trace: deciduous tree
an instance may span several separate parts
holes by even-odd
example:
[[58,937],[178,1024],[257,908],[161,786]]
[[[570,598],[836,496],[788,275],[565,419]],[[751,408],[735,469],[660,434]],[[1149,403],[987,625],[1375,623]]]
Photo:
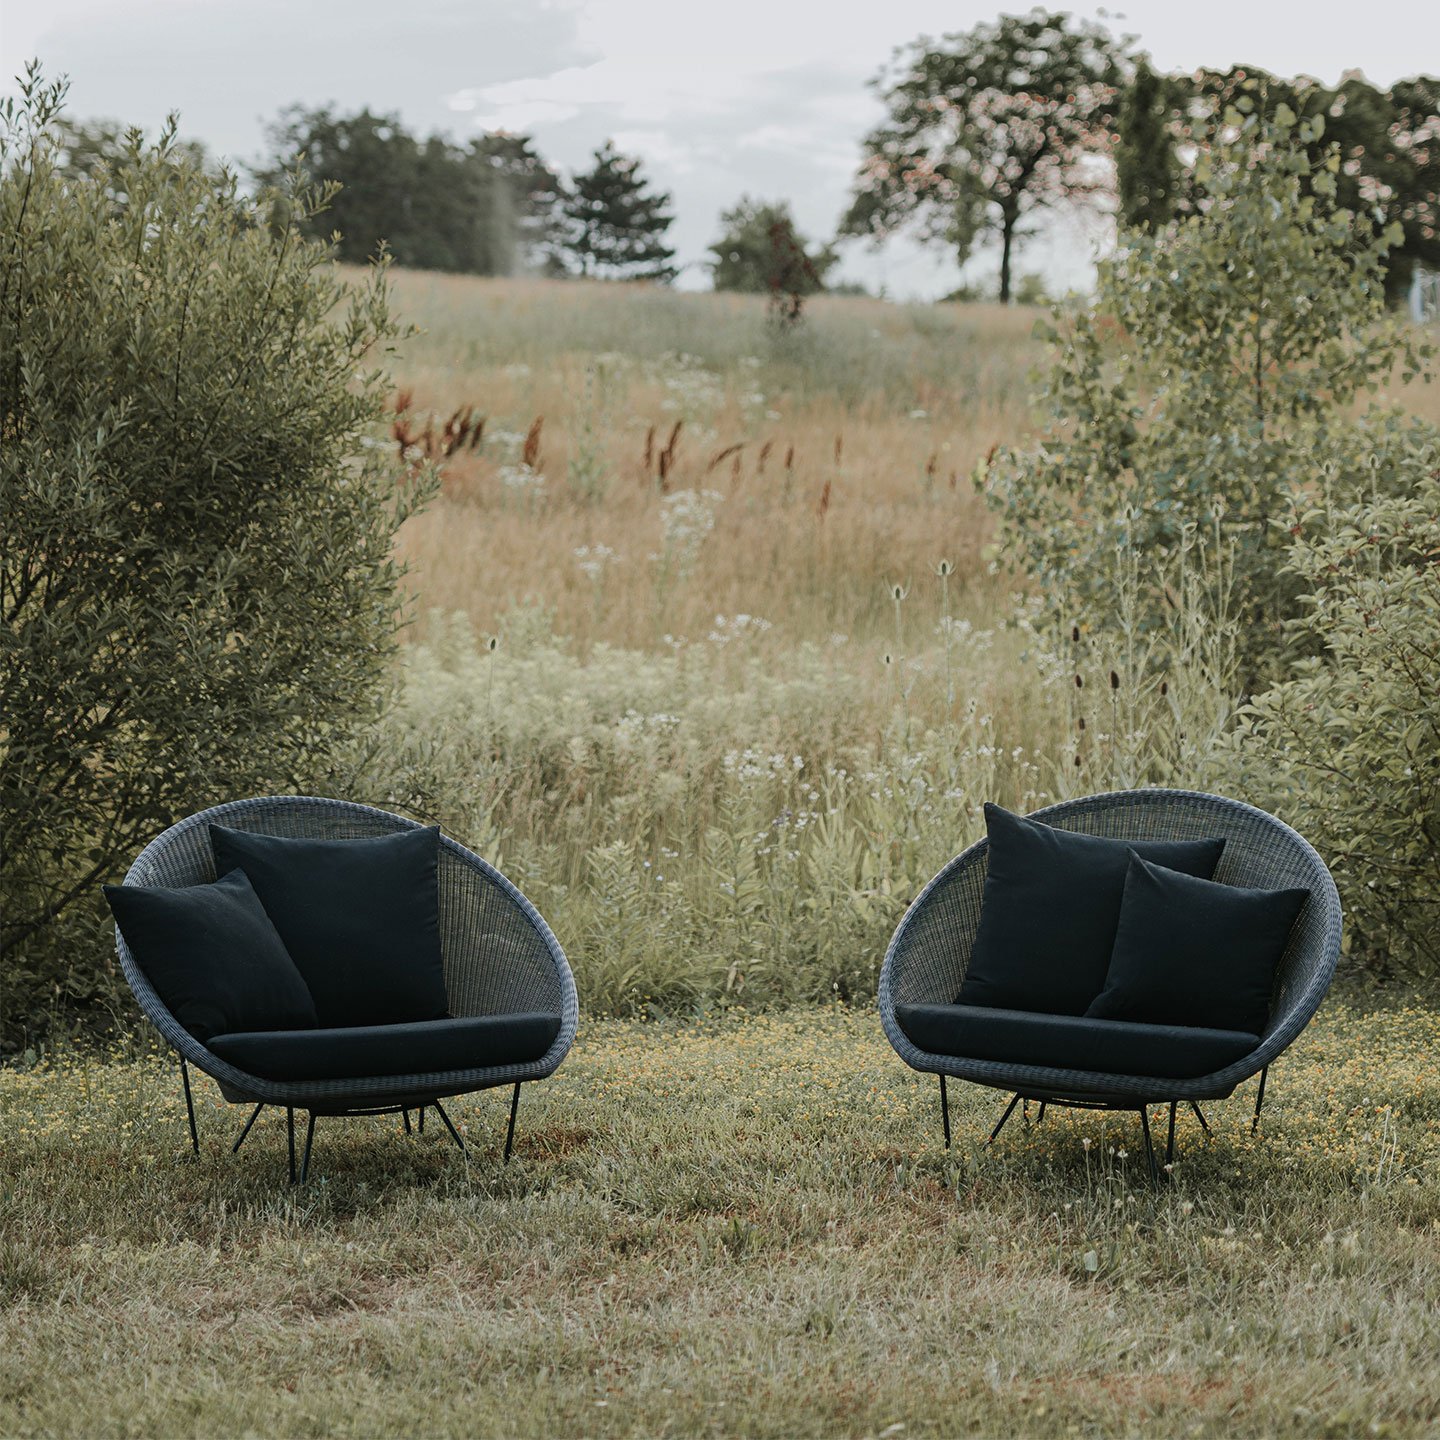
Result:
[[713,256],[710,266],[715,289],[759,293],[786,292],[806,296],[823,290],[826,275],[839,259],[831,246],[812,246],[796,228],[787,202],[766,203],[743,196],[734,208],[721,213],[722,236],[709,247]]
[[1191,526],[1216,537],[1242,635],[1245,690],[1250,693],[1280,672],[1293,643],[1285,622],[1301,613],[1296,584],[1282,569],[1290,536],[1282,525],[1303,495],[1322,485],[1338,496],[1402,485],[1416,422],[1392,406],[1373,404],[1355,414],[1355,402],[1422,363],[1425,351],[1408,329],[1383,319],[1383,259],[1400,230],[1356,232],[1354,216],[1336,203],[1337,149],[1312,159],[1318,125],[1281,106],[1272,118],[1230,111],[1223,142],[1200,158],[1195,179],[1204,196],[1197,214],[1152,232],[1123,232],[1117,254],[1100,265],[1093,304],[1072,308],[1051,331],[1052,364],[1044,390],[1054,421],[1035,446],[1000,456],[985,477],[987,497],[1001,519],[1001,546],[1034,577],[1065,624],[1113,624],[1118,573],[1141,556],[1149,586],[1138,607],[1147,624],[1163,624],[1171,606],[1163,578]]
[[398,264],[452,272],[500,275],[540,266],[549,250],[559,187],[556,177],[524,135],[484,134],[464,148],[436,133],[421,141],[407,131],[397,116],[361,111],[353,115],[295,108],[284,113],[271,131],[273,159],[260,178],[272,185],[297,168],[313,183],[340,186],[325,214],[304,219],[308,232],[323,238],[338,231],[338,255],[351,263],[364,263],[383,243]]
[[[1195,161],[1224,139],[1226,111],[1272,116],[1281,105],[1301,118],[1319,122],[1306,149],[1316,163],[1335,145],[1341,162],[1335,177],[1337,204],[1359,218],[1360,227],[1400,225],[1399,237],[1384,265],[1386,292],[1392,301],[1405,294],[1415,264],[1440,271],[1440,79],[1417,75],[1382,90],[1354,71],[1330,87],[1307,77],[1292,79],[1273,75],[1254,65],[1147,79],[1139,70],[1122,108],[1117,163],[1122,212],[1129,223],[1159,224],[1172,217],[1194,214],[1204,203],[1204,191],[1195,173]],[[1169,183],[1155,181],[1169,171]]]
[[841,232],[879,237],[912,223],[924,238],[952,245],[962,265],[981,236],[994,233],[1001,244],[1000,299],[1010,300],[1013,252],[1028,216],[1063,201],[1080,201],[1108,188],[1107,169],[1100,161],[1110,148],[1121,79],[1122,49],[1103,26],[1038,9],[1021,16],[1006,16],[936,42],[924,38],[908,48],[895,68],[876,79],[889,118],[864,141],[865,157]]

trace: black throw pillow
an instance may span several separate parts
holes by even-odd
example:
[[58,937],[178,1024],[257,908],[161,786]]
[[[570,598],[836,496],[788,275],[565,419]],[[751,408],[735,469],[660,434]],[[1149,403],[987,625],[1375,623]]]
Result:
[[1128,841],[1071,832],[1013,814],[988,802],[984,807],[989,841],[989,861],[979,922],[969,964],[956,1003],[1069,1015],[1083,1015],[1104,984],[1117,929],[1130,851],[1187,874],[1211,877],[1223,851],[1224,839]]
[[216,871],[239,865],[249,878],[314,997],[321,1028],[342,1025],[388,1025],[399,1021],[438,1020],[446,1013],[445,974],[441,964],[441,930],[436,870],[440,831],[435,825],[357,840],[302,840],[211,825]]
[[312,993],[321,1028],[436,1020],[447,1013],[438,913],[438,827],[419,828],[376,837],[336,840],[280,837],[246,832],[212,824],[209,828],[218,870],[238,865],[247,875]]
[[1129,862],[1119,923],[1105,987],[1086,1011],[1088,1017],[1217,1028],[1261,1034],[1267,1021],[1275,971],[1309,891],[1305,889],[1257,890],[1219,884],[1151,864],[1136,853]]
[[258,1028],[282,1030],[316,1027],[317,1010],[306,984],[245,874],[237,868],[213,883],[180,888],[105,885],[102,889],[118,926],[139,967],[176,1020],[203,1043],[215,1035]]

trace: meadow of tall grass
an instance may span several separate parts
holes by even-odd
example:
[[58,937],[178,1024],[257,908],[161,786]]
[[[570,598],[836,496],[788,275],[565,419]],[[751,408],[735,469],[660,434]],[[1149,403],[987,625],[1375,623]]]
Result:
[[972,481],[977,462],[1033,425],[1028,374],[1040,358],[1032,311],[982,306],[896,306],[858,298],[815,299],[797,329],[774,329],[760,299],[575,282],[489,281],[399,273],[396,306],[420,330],[396,358],[395,444],[440,458],[442,495],[399,536],[413,601],[396,706],[344,782],[355,793],[435,818],[508,870],[548,916],[573,957],[584,1002],[601,1013],[685,1013],[741,999],[746,1004],[870,996],[890,928],[926,878],[980,832],[985,800],[1028,809],[1068,794],[1152,781],[1200,784],[1231,703],[1213,653],[1224,627],[1186,637],[1162,696],[1138,638],[1093,636],[1080,616],[1067,645],[991,559],[992,521]]
[[986,1148],[994,1092],[952,1086],[955,1149],[942,1148],[934,1083],[898,1062],[868,1005],[887,937],[916,888],[981,829],[984,800],[1028,808],[1068,794],[1155,781],[1224,789],[1233,633],[1207,596],[1216,557],[1198,534],[1173,579],[1181,621],[1161,640],[1130,621],[1122,566],[1116,628],[1056,623],[990,562],[991,521],[968,479],[978,459],[1033,425],[1026,372],[1039,357],[1026,312],[817,299],[797,334],[768,330],[760,301],[612,286],[398,276],[394,296],[420,332],[396,356],[395,444],[442,457],[443,493],[401,532],[412,614],[388,717],[336,772],[336,791],[437,819],[504,868],[540,906],[573,960],[586,1016],[574,1051],[552,1081],[526,1089],[514,1161],[500,1165],[501,1101],[483,1094],[453,1107],[470,1155],[377,1118],[324,1121],[309,1185],[285,1187],[283,1120],[266,1114],[238,1157],[227,1153],[242,1116],[198,1082],[202,1156],[190,1157],[173,1061],[150,1036],[122,1035],[111,1050],[28,1054],[0,1074],[0,1434],[575,1435],[1435,1435],[1440,1212],[1439,1028],[1433,1007],[1335,996],[1275,1068],[1259,1136],[1248,1131],[1250,1090],[1208,1109],[1213,1134],[1183,1117],[1178,1164],[1159,1187],[1143,1176],[1134,1117],[1059,1112]]

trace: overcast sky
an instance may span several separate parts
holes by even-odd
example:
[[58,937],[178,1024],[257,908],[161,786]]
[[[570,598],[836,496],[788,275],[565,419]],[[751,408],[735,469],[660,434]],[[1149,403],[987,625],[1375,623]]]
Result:
[[[181,113],[182,133],[243,164],[265,153],[265,124],[288,104],[396,111],[417,134],[441,129],[460,139],[493,127],[529,131],[552,164],[577,169],[606,137],[643,158],[650,178],[674,195],[683,285],[708,284],[703,262],[721,211],[742,195],[789,200],[803,232],[828,237],[846,203],[862,137],[882,113],[866,83],[899,45],[994,19],[999,7],[971,1],[735,0],[712,6],[669,0],[233,0],[0,0],[0,72],[7,80],[37,55],[49,74],[69,74],[73,116],[114,118],[154,130],[172,108]],[[1302,8],[1259,0],[1211,0],[1202,6],[1138,0],[1106,19],[1115,32],[1133,34],[1164,70],[1248,63],[1332,82],[1350,68],[1383,85],[1405,75],[1440,72],[1440,27],[1432,0],[1314,0]],[[841,273],[903,297],[943,294],[960,279],[953,258],[894,241],[879,253],[852,242]],[[1103,227],[1075,219],[1062,221],[1019,255],[1019,271],[1040,270],[1056,284],[1083,283]],[[995,259],[981,255],[971,272],[995,271]],[[1105,17],[1105,11],[1076,5],[1074,13]]]

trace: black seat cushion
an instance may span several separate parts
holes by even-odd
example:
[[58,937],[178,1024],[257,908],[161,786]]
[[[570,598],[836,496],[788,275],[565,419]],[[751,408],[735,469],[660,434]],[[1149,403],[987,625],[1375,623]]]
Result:
[[903,1030],[917,1047],[934,1055],[1115,1074],[1187,1079],[1210,1074],[1251,1053],[1259,1044],[1258,1035],[1234,1030],[1140,1023],[962,1005],[897,1005],[895,1014]]
[[316,1029],[309,1031],[256,1031],[215,1036],[208,1044],[213,1053],[251,1075],[280,1082],[372,1078],[520,1064],[539,1059],[549,1049],[560,1029],[559,1015],[539,1013],[518,1013],[479,1017],[449,1018],[420,1023]]
[[242,867],[310,989],[321,1027],[376,1025],[438,1019],[448,1012],[440,940],[437,873],[438,827],[424,827],[365,839],[323,840],[255,834],[212,824],[209,828],[218,870]]
[[1131,850],[1172,869],[1210,878],[1225,846],[1222,838],[1187,841],[1126,841],[1067,831],[1015,815],[989,803],[984,806],[989,844],[988,870],[977,931],[957,1003],[1081,1016],[1104,985],[1115,938]]
[[1130,859],[1114,948],[1104,988],[1086,1012],[1096,1018],[1262,1031],[1267,1023],[1275,971],[1309,891],[1305,889],[1261,890],[1219,884],[1149,863],[1137,854]]
[[102,889],[120,930],[135,960],[175,1019],[200,1041],[230,1030],[260,1028],[276,1031],[316,1025],[318,1016],[310,991],[245,874],[237,868],[211,884],[174,888],[106,885]]

